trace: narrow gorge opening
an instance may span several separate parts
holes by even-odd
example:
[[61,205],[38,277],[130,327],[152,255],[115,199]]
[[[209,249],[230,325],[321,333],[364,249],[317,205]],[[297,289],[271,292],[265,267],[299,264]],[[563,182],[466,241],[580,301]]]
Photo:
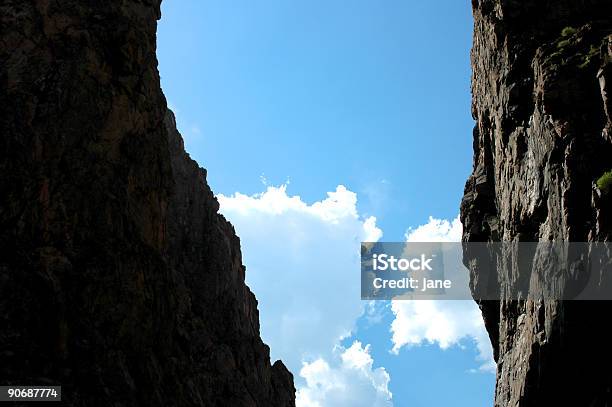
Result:
[[261,4],[209,2],[163,3],[158,33],[158,55],[163,88],[189,152],[208,172],[208,179],[219,200],[222,212],[234,226],[241,239],[247,282],[259,300],[262,339],[271,347],[271,357],[281,359],[294,374],[298,406],[408,405],[414,401],[423,405],[491,405],[495,378],[490,345],[477,306],[471,301],[422,303],[360,302],[354,241],[428,239],[460,240],[461,226],[456,216],[464,182],[471,168],[470,61],[472,20],[469,5],[446,2],[444,7],[399,4],[377,5],[361,1],[349,8],[340,2],[287,4],[271,1]]
[[612,3],[608,0],[490,0],[423,2],[328,1],[165,1],[158,0],[48,1],[6,0],[0,12],[0,402],[54,401],[69,406],[165,406],[376,407],[397,405],[456,406],[612,405],[612,359],[606,322],[612,310],[611,119]]

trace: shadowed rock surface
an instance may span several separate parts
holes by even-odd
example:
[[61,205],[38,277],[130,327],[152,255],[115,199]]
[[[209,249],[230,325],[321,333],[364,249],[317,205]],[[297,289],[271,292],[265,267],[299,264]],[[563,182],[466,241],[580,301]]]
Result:
[[[472,0],[474,23],[472,66],[473,117],[477,122],[474,131],[474,169],[466,185],[461,211],[465,241],[610,241],[612,236],[612,198],[596,187],[596,180],[612,167],[612,103],[610,99],[612,78],[612,3],[608,0]],[[612,302],[506,301],[480,302],[498,365],[495,406],[546,406],[551,405],[612,406],[612,349],[609,338]],[[471,281],[474,289],[485,282],[486,267],[468,254],[463,258],[471,270]],[[507,272],[494,283],[507,288],[525,276]]]
[[0,356],[0,384],[62,384],[64,405],[80,406],[294,406],[293,377],[279,360],[270,366],[269,349],[260,339],[257,301],[245,284],[239,241],[232,226],[218,212],[218,204],[206,182],[206,172],[189,158],[160,88],[156,56],[156,22],[160,16],[159,1],[147,0],[103,1],[4,1],[0,4]]

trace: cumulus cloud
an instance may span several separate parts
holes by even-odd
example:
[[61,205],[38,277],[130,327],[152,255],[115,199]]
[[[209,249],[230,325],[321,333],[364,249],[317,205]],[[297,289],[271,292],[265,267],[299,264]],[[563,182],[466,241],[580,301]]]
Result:
[[340,340],[350,334],[363,311],[364,305],[360,300],[359,258],[361,241],[377,241],[383,233],[376,225],[376,217],[365,218],[357,212],[357,195],[341,185],[320,201],[308,204],[301,197],[288,195],[286,184],[278,187],[268,186],[265,192],[250,196],[239,193],[218,197],[222,212],[234,225],[243,243],[242,247],[248,283],[256,294],[259,301],[262,337],[271,347],[272,358],[281,358],[293,372],[301,371],[303,360],[333,361],[335,356],[333,350]]
[[383,234],[381,229],[376,226],[376,217],[370,216],[365,220],[363,224],[364,234],[364,242],[377,242],[381,238]]
[[[471,341],[477,347],[479,355],[478,359],[481,364],[479,370],[486,371],[495,371],[495,365],[493,360],[492,349],[479,308],[474,301],[423,301],[400,300],[402,301],[392,301],[391,307],[394,317],[391,328],[393,346],[392,352],[398,354],[403,347],[417,346],[425,343],[436,344],[442,349],[446,349],[452,346],[460,346],[463,341]],[[430,218],[428,223],[407,231],[406,236],[406,242],[457,242],[461,240],[462,226],[458,217],[452,221]]]
[[442,350],[453,346],[461,345],[464,340],[470,341],[477,347],[479,355],[478,359],[481,364],[480,370],[490,371],[495,368],[492,356],[492,350],[479,309],[473,301],[420,301],[392,301],[391,307],[395,317],[391,325],[392,340],[393,344],[392,352],[397,354],[403,346],[417,346],[424,343],[437,344]]
[[362,346],[361,342],[356,341],[347,349],[338,346],[334,355],[337,367],[331,367],[325,360],[320,358],[308,363],[304,363],[299,375],[305,379],[306,385],[298,390],[296,396],[296,407],[321,407],[325,406],[342,407],[385,407],[392,406],[392,395],[388,388],[390,377],[383,367],[373,368],[373,360],[369,352],[370,345]]
[[438,219],[430,217],[428,223],[419,226],[415,228],[410,228],[405,235],[407,242],[457,242],[461,241],[462,229],[462,225],[458,217],[451,221],[444,219]]

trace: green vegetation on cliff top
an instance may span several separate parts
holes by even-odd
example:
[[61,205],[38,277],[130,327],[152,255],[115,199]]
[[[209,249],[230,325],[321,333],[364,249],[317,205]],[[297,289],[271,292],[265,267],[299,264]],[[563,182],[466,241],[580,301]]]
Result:
[[596,182],[597,186],[604,194],[609,194],[612,189],[612,170],[609,171],[604,173]]

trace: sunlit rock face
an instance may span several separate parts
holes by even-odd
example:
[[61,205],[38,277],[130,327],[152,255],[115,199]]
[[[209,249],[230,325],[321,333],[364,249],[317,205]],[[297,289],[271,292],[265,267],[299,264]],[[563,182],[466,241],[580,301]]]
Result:
[[64,404],[78,406],[294,406],[293,377],[279,360],[271,366],[268,347],[260,340],[257,301],[245,283],[239,241],[231,225],[217,212],[218,204],[206,182],[206,173],[184,152],[183,143],[160,88],[156,56],[156,23],[160,16],[159,1],[148,0],[100,1],[8,1],[0,6],[0,230],[0,380],[2,384],[62,385]]
[[[476,123],[474,131],[474,168],[466,186],[461,211],[465,241],[610,241],[612,234],[612,198],[596,187],[597,178],[612,168],[612,128],[610,102],[612,75],[612,3],[608,0],[520,0],[472,0],[474,23],[472,59],[472,113]],[[612,404],[612,350],[608,334],[612,302],[499,301],[479,303],[495,350],[498,368],[495,406],[534,406],[557,405],[603,406]],[[467,254],[463,261],[470,265],[473,288],[483,283],[484,267]],[[522,275],[508,273],[496,282],[502,287],[514,284]]]

